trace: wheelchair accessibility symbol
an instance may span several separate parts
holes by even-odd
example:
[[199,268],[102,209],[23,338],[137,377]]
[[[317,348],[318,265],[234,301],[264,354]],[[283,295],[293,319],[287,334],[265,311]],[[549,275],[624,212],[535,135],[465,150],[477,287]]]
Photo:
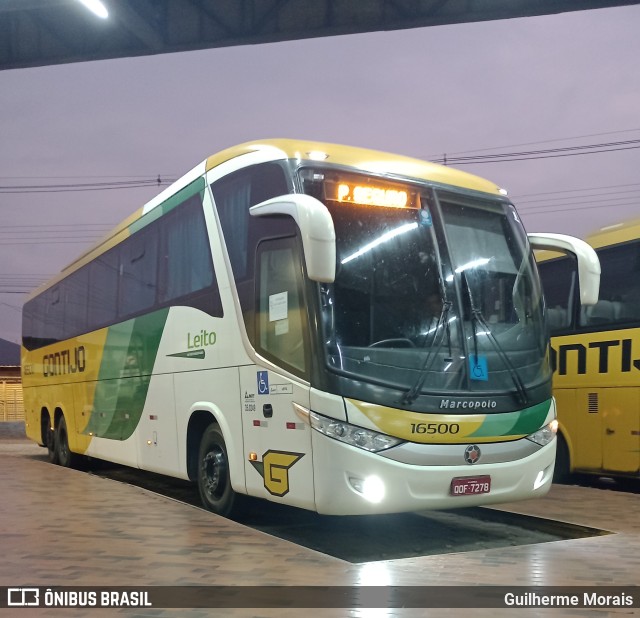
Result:
[[478,381],[488,381],[488,374],[487,357],[480,355],[470,355],[469,357],[470,375],[470,379]]
[[258,371],[257,374],[257,386],[258,394],[263,395],[269,393],[268,371]]

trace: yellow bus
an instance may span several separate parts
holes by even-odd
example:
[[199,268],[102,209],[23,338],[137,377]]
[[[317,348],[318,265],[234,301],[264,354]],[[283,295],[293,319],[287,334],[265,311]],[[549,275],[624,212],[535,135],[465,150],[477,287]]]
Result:
[[575,299],[579,288],[574,262],[570,257],[558,257],[541,261],[539,267],[546,297],[554,365],[554,394],[558,408],[559,433],[556,478],[565,481],[572,472],[638,479],[640,464],[640,220],[606,227],[587,239],[597,252],[602,267],[600,298],[596,305],[581,308]]
[[[244,144],[212,155],[126,220],[102,241],[28,298],[24,308],[22,360],[27,436],[47,448],[50,461],[70,467],[85,457],[103,459],[196,482],[205,507],[225,516],[231,514],[248,495],[329,514],[367,514],[468,506],[540,496],[551,486],[555,453],[555,415],[541,287],[529,241],[512,204],[494,183],[446,167],[380,152],[314,142],[270,140]],[[594,251],[576,238],[535,235],[533,245],[571,248],[579,258],[585,302],[595,302],[598,276]]]

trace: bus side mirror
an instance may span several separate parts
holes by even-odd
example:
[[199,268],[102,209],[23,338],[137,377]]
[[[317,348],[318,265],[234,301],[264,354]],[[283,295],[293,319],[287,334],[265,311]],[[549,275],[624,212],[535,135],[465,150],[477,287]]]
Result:
[[294,219],[301,233],[307,273],[310,280],[327,283],[335,281],[336,265],[336,239],[333,221],[329,212],[325,205],[314,197],[302,194],[291,194],[270,199],[250,208],[251,216],[288,215]]
[[598,257],[593,248],[585,242],[577,238],[567,235],[548,233],[528,233],[529,241],[533,249],[548,250],[571,253],[577,258],[580,293],[580,301],[582,305],[595,305],[598,301],[601,269]]

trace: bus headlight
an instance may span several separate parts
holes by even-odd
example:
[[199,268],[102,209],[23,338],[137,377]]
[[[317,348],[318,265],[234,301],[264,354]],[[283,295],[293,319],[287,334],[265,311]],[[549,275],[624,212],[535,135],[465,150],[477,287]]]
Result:
[[558,423],[555,419],[534,433],[527,436],[527,439],[541,446],[544,446],[550,443],[554,438],[557,432]]
[[329,437],[370,452],[378,452],[400,444],[403,440],[367,429],[350,424],[346,422],[325,417],[312,411],[309,415],[309,420],[312,428]]

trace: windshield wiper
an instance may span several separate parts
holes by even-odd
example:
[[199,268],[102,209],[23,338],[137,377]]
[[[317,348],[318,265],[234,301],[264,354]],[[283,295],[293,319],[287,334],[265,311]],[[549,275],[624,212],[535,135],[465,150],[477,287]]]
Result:
[[518,402],[523,405],[527,403],[529,399],[526,388],[519,373],[493,334],[481,311],[474,303],[473,295],[464,269],[461,274],[467,294],[471,311],[471,319],[473,332],[475,359],[477,363],[478,357],[477,332],[477,324],[481,326],[497,354],[507,369],[516,389]]
[[445,339],[445,334],[448,334],[448,316],[452,303],[445,298],[442,309],[436,325],[433,340],[433,344],[430,349],[420,370],[420,374],[418,379],[411,389],[406,392],[399,402],[404,405],[408,405],[414,402],[420,392],[436,358],[438,358]]

